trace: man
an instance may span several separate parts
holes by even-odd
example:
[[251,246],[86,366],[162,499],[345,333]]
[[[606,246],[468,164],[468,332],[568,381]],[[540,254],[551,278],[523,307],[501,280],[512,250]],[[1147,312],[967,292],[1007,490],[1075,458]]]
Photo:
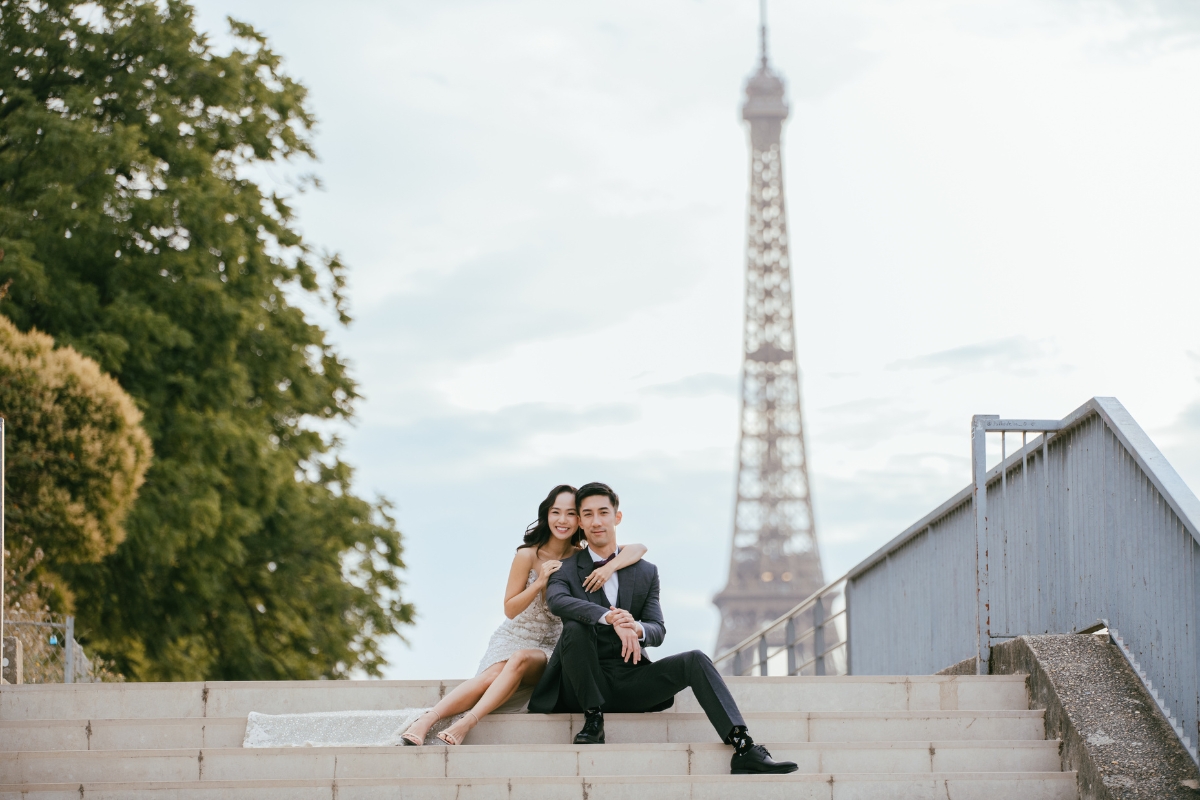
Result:
[[612,559],[617,554],[616,529],[622,518],[617,494],[604,483],[589,483],[577,490],[576,506],[589,547],[567,560],[550,579],[545,593],[549,609],[563,619],[563,632],[528,705],[532,713],[584,712],[585,722],[573,741],[577,744],[604,744],[603,712],[652,712],[671,707],[675,693],[689,686],[722,740],[736,748],[730,765],[732,774],[777,774],[797,771],[796,763],[774,761],[764,746],[754,744],[733,698],[709,658],[698,650],[677,654],[652,664],[642,648],[661,645],[666,633],[659,602],[659,581],[656,567],[644,560],[618,571],[596,592],[587,592],[582,583],[598,564]]

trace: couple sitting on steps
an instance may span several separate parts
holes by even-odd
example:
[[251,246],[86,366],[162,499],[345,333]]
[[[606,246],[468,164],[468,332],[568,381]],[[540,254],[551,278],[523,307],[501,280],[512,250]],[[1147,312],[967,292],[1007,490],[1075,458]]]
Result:
[[589,483],[577,490],[565,485],[556,487],[539,506],[537,522],[530,526],[512,564],[505,599],[506,620],[494,634],[476,676],[456,688],[410,726],[402,737],[405,744],[420,745],[437,720],[461,713],[463,717],[437,736],[448,745],[459,745],[483,716],[499,707],[521,687],[535,686],[528,708],[532,713],[585,713],[583,726],[574,739],[575,744],[604,744],[604,712],[656,712],[672,706],[674,695],[689,686],[721,739],[735,748],[730,767],[733,774],[787,773],[797,771],[794,762],[775,762],[763,746],[755,744],[726,685],[706,654],[693,650],[651,663],[642,647],[661,645],[666,633],[660,605],[657,567],[641,559],[647,549],[639,544],[618,548],[615,529],[621,520],[618,495],[604,483]]

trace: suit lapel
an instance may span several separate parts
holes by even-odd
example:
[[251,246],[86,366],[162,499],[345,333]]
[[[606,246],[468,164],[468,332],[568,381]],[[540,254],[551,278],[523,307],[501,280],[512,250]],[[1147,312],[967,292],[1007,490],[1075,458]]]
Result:
[[[586,579],[593,569],[593,564],[590,553],[586,548],[578,554],[575,557],[581,588],[582,588]],[[585,595],[588,600],[608,609],[609,604],[602,587],[594,592],[588,592],[583,589]]]
[[618,571],[618,598],[617,607],[632,612],[631,604],[635,586],[634,585],[639,573],[635,564]]

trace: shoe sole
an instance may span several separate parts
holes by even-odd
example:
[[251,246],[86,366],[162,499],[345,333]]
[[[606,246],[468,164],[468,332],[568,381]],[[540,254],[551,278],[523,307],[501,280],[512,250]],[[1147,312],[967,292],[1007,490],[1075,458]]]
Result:
[[765,775],[788,774],[797,772],[799,768],[797,766],[789,769],[762,771],[738,770],[731,770],[731,775]]

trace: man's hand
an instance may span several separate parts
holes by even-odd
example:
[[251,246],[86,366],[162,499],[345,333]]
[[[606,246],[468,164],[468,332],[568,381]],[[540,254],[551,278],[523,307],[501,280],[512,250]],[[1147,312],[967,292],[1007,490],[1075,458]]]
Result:
[[616,627],[625,627],[632,628],[637,635],[639,640],[645,636],[644,629],[640,622],[633,618],[632,614],[626,610],[618,608],[614,606],[610,606],[610,612],[607,616],[609,623]]
[[629,611],[612,606],[610,606],[610,612],[606,615],[608,623],[614,626],[627,625],[634,622],[634,619]]
[[614,625],[614,630],[620,639],[622,645],[622,649],[621,653],[623,661],[628,662],[632,657],[632,663],[636,665],[640,662],[641,650],[638,639],[638,635],[635,625]]

